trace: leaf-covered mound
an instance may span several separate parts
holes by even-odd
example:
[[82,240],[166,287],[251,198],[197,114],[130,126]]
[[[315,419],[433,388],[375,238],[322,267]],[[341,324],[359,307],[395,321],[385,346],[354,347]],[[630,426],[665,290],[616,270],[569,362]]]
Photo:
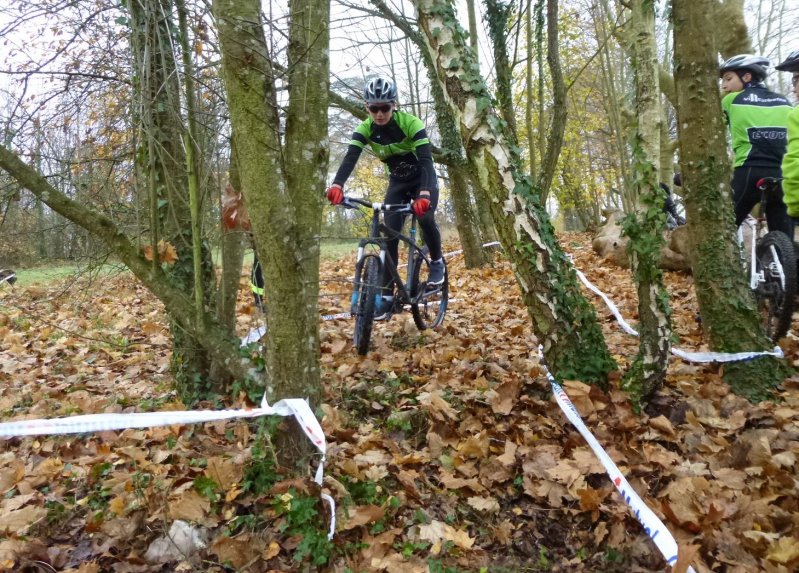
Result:
[[[8,439],[0,444],[0,532],[0,571],[146,572],[165,571],[293,571],[315,562],[326,571],[450,572],[483,571],[666,571],[666,564],[622,501],[584,440],[558,410],[536,358],[535,342],[510,269],[498,253],[493,267],[467,272],[458,256],[449,260],[453,301],[440,331],[419,333],[408,312],[375,326],[371,353],[358,358],[351,344],[352,322],[343,319],[321,323],[325,402],[320,409],[329,446],[325,488],[338,502],[338,532],[331,546],[324,541],[327,517],[310,480],[283,480],[265,445],[265,428],[253,420],[70,436]],[[730,393],[716,366],[690,365],[673,360],[665,389],[642,416],[633,414],[622,391],[604,393],[574,381],[565,381],[566,390],[598,440],[683,546],[698,545],[697,570],[790,572],[799,565],[796,455],[799,451],[799,386],[794,378],[783,383],[779,401],[752,405]],[[169,388],[169,342],[161,306],[127,276],[88,285],[0,289],[0,403],[3,420],[91,413],[181,409]],[[635,320],[635,293],[627,271],[603,268],[584,235],[567,235],[562,242],[588,277],[615,300],[628,320]],[[699,350],[702,339],[690,277],[668,274],[678,346]],[[325,262],[321,312],[346,311],[351,260]],[[636,353],[636,340],[621,332],[603,305],[594,296],[608,342],[621,367]],[[242,282],[239,323],[241,336],[259,323]],[[235,401],[200,404],[203,408],[240,407],[246,403],[244,390]],[[799,344],[790,336],[783,347],[794,358]],[[171,530],[180,551],[163,536]]]

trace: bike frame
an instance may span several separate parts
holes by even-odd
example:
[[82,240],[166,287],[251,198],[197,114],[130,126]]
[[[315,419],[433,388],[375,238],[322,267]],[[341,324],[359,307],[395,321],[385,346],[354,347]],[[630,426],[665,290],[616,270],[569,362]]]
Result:
[[[412,217],[410,236],[394,232],[380,222],[380,213],[392,212],[399,213],[411,213],[411,208],[409,204],[396,204],[372,203],[356,198],[347,197],[344,201],[345,206],[348,202],[368,207],[373,211],[369,237],[359,240],[353,283],[357,281],[359,267],[367,254],[365,249],[370,245],[378,246],[381,274],[387,263],[392,277],[392,282],[397,288],[398,302],[402,304],[409,304],[413,302],[410,291],[410,283],[413,277],[415,260],[414,252],[418,252],[421,256],[427,260],[422,250],[415,241],[417,222],[416,217]],[[386,242],[395,237],[401,242],[407,244],[409,248],[409,254],[406,266],[407,270],[405,283],[399,274],[397,267],[386,249]],[[423,292],[416,295],[421,296]]]

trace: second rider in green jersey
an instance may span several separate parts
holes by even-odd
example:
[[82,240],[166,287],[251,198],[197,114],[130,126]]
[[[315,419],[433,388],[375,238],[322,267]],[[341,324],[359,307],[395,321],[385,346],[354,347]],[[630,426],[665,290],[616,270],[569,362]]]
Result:
[[[761,178],[781,176],[781,162],[786,149],[788,114],[792,107],[784,96],[768,90],[764,84],[769,59],[757,56],[743,54],[732,57],[722,64],[719,70],[722,81],[722,108],[731,133],[732,145],[735,155],[732,185],[736,220],[736,225],[740,225],[752,209],[760,200],[760,192],[755,185]],[[770,198],[766,206],[766,216],[769,229],[782,231],[791,237],[793,227],[785,205],[781,198]]]

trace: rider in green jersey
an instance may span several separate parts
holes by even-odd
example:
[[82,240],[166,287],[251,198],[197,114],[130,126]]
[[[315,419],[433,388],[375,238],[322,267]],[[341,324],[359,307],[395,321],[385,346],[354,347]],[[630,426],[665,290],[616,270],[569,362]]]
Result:
[[[781,177],[781,163],[786,148],[788,114],[792,107],[784,96],[768,90],[764,85],[769,59],[744,53],[733,57],[724,62],[719,69],[723,92],[722,106],[730,131],[735,158],[732,185],[736,219],[736,225],[740,225],[752,209],[760,200],[760,194],[755,184],[763,177]],[[792,225],[783,200],[774,198],[767,203],[766,214],[769,230],[781,230],[790,236]]]

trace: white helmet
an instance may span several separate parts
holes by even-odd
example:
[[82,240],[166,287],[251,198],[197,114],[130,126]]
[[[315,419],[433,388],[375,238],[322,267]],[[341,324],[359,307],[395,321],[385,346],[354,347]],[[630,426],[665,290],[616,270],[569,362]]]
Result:
[[753,78],[752,83],[759,83],[766,79],[768,65],[770,67],[770,61],[765,57],[748,54],[739,54],[728,59],[719,67],[719,75],[723,76],[725,72],[732,71],[736,73],[740,76],[746,72],[750,72]]
[[776,70],[792,72],[799,72],[799,48],[790,53],[785,60],[775,67]]
[[376,77],[367,82],[364,89],[364,98],[367,104],[378,103],[391,103],[396,101],[397,95],[397,90],[395,85],[391,80],[381,77]]

